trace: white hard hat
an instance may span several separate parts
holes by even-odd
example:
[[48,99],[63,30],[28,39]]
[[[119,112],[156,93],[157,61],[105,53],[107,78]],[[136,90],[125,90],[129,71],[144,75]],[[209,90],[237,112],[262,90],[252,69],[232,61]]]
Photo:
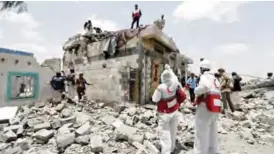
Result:
[[211,69],[211,65],[210,61],[206,60],[204,60],[200,62],[200,68],[209,69]]

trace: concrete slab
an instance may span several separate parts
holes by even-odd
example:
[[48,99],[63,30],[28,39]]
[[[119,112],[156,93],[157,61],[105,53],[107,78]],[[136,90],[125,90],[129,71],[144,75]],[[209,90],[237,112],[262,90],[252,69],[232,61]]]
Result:
[[17,113],[18,109],[18,107],[3,107],[1,108],[0,109],[0,123],[4,123],[9,122],[9,119],[11,119],[15,117]]

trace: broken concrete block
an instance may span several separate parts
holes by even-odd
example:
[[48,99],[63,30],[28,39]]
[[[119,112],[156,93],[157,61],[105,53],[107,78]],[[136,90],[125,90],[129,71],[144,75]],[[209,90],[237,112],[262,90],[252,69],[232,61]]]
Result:
[[59,112],[63,110],[65,106],[65,103],[62,103],[58,104],[55,108],[55,110]]
[[37,102],[35,104],[36,109],[37,108],[41,108],[45,106],[45,102],[41,101]]
[[145,136],[143,135],[133,135],[129,137],[129,138],[131,142],[136,142],[143,143]]
[[71,132],[69,128],[68,127],[64,125],[63,127],[62,125],[62,127],[58,129],[58,134],[69,134]]
[[113,123],[114,121],[115,123],[116,118],[114,118],[114,117],[110,115],[107,115],[102,118],[101,119],[105,124],[109,125]]
[[41,130],[40,130],[33,135],[33,137],[39,140],[44,142],[45,144],[54,134],[53,130],[49,130],[43,129]]
[[86,114],[81,112],[77,112],[76,115],[76,123],[80,125],[82,125],[86,123],[86,122],[90,120],[90,116]]
[[17,131],[20,127],[20,125],[14,125],[4,128],[4,132],[10,130],[14,131],[12,132],[17,132]]
[[66,109],[63,109],[61,113],[62,117],[67,118],[71,116],[72,115],[72,111],[70,109],[64,108]]
[[76,134],[79,136],[88,134],[90,130],[90,126],[91,127],[89,122],[86,122],[86,123],[76,130]]
[[88,145],[90,140],[90,136],[88,135],[83,135],[85,136],[80,136],[75,139],[76,143],[78,143],[82,145]]
[[91,151],[95,153],[102,152],[103,152],[103,148],[102,137],[99,135],[93,135],[95,136],[91,136],[90,141]]
[[147,147],[148,148],[150,152],[148,153],[153,154],[158,154],[159,152],[159,151],[152,143],[147,140],[145,140],[144,143],[145,147]]
[[64,118],[60,119],[62,125],[70,123],[75,123],[76,119],[76,117],[74,116],[70,116],[72,117]]
[[20,123],[20,119],[17,117],[9,119],[9,124],[12,125],[18,125]]
[[51,123],[51,127],[54,129],[60,128],[61,126],[61,121],[58,119],[54,119]]
[[25,151],[29,149],[30,149],[30,142],[26,139],[19,139],[15,142],[14,147],[19,147],[23,150]]
[[74,142],[75,138],[75,134],[73,133],[69,133],[67,134],[58,134],[56,138],[57,146],[59,148],[64,148],[70,145]]
[[13,141],[17,139],[17,135],[11,130],[7,131],[4,135],[6,138],[6,142],[8,142]]
[[34,131],[37,131],[43,129],[50,129],[51,128],[51,124],[49,122],[45,122],[45,123],[35,125],[34,127]]
[[3,153],[7,154],[22,154],[23,152],[21,148],[19,147],[13,147],[15,148],[8,149]]

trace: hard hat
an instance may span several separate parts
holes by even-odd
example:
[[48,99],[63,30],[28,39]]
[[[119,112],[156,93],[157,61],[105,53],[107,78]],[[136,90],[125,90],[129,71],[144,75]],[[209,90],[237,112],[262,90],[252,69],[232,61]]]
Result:
[[200,67],[206,69],[211,69],[211,66],[210,61],[206,60],[204,60],[200,62]]

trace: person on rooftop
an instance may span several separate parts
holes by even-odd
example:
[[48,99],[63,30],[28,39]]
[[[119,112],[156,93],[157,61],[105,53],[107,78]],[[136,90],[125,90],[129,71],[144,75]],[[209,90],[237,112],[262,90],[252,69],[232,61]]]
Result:
[[135,4],[135,8],[133,12],[132,13],[132,20],[131,29],[133,29],[135,22],[136,24],[136,28],[140,27],[139,26],[140,17],[142,16],[142,13],[140,9],[139,9],[137,4]]

